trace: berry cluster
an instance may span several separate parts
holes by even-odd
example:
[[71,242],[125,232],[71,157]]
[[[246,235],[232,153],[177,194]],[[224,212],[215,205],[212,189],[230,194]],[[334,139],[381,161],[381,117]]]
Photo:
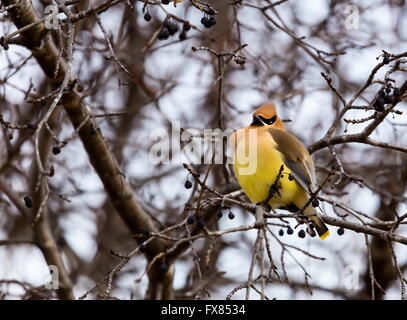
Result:
[[163,24],[162,28],[158,35],[158,39],[161,40],[165,40],[169,38],[171,36],[175,34],[178,30],[179,29],[177,24],[174,22],[168,19],[166,19]]
[[204,9],[205,14],[203,18],[202,17],[201,22],[206,28],[210,28],[216,24],[216,20],[214,16],[216,12],[211,8],[210,9],[209,7]]
[[210,28],[216,24],[216,18],[215,20],[214,16],[210,16],[210,17],[205,16],[201,19],[201,23],[207,28]]
[[389,104],[393,103],[394,99],[400,96],[400,92],[399,88],[395,88],[391,94],[391,89],[390,87],[386,87],[385,89],[380,90],[378,95],[376,99],[373,104],[373,105],[377,111],[384,111],[384,105]]
[[[172,21],[171,16],[168,16],[164,21],[161,29],[158,35],[158,40],[167,40],[171,36],[175,34],[179,29],[176,21]],[[214,16],[218,13],[208,5],[205,4],[202,8],[198,9],[204,13],[204,17],[202,17],[201,22],[206,28],[210,28],[217,23]],[[183,23],[183,27],[179,35],[179,40],[183,41],[187,39],[187,33],[191,28],[191,24],[187,21]],[[148,7],[146,4],[143,8],[144,19],[148,22],[152,20],[152,15],[148,11]],[[235,58],[235,62],[243,65],[245,62],[245,58],[239,57]],[[168,5],[170,2],[170,0],[161,0],[162,5]]]
[[191,29],[191,24],[190,26],[189,22],[185,22],[183,25],[183,29],[182,31],[179,35],[179,40],[183,41],[186,40],[187,36],[187,32]]
[[198,219],[194,216],[196,215],[192,215],[188,216],[186,223],[190,225],[196,224],[198,228],[203,228],[205,225],[205,221],[202,219]]
[[228,211],[228,217],[231,221],[232,220],[235,218],[235,214],[231,211],[230,207],[226,206],[223,206],[219,212],[217,214],[218,219],[221,219],[223,216],[223,211]]
[[[337,229],[337,233],[340,237],[341,236],[344,234],[345,230],[343,227],[341,227]],[[305,238],[306,237],[306,233],[304,230],[300,230],[297,235],[301,238]],[[289,226],[288,226],[286,231],[288,235],[292,235],[294,232],[294,230]],[[316,235],[316,233],[314,229],[309,229],[308,232],[311,237],[315,237]],[[278,233],[280,237],[284,235],[284,230],[282,229],[280,229]]]
[[[304,230],[301,229],[298,233],[298,236],[301,238],[305,238],[306,234]],[[294,231],[289,225],[287,229],[287,234],[290,235],[294,233]],[[316,234],[314,230],[311,230],[310,233],[311,237],[315,237]],[[284,235],[284,231],[285,230],[281,229],[279,231],[279,236],[283,236]]]
[[[165,19],[167,20],[164,20],[163,26],[157,37],[158,37],[159,40],[166,40],[171,36],[178,32],[179,28],[177,22],[170,19]],[[187,36],[187,32],[191,29],[191,24],[190,26],[189,22],[184,22],[182,30],[179,35],[179,40],[183,41],[186,40]]]
[[244,65],[246,61],[246,58],[242,56],[238,56],[240,55],[234,57],[234,62],[239,65]]

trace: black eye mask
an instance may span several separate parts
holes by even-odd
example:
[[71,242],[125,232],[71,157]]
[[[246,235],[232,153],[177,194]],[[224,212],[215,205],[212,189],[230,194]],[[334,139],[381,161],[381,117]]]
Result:
[[251,124],[253,126],[258,126],[271,125],[276,121],[277,117],[278,116],[275,116],[271,118],[266,118],[262,116],[258,115],[255,115]]

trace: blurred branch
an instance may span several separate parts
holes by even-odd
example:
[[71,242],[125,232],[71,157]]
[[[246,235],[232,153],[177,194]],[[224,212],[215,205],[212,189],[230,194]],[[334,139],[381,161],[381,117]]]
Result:
[[[92,164],[103,183],[116,209],[130,230],[135,236],[141,234],[143,230],[156,231],[154,223],[135,198],[133,191],[124,176],[99,129],[93,133],[97,125],[93,120],[89,120],[79,131],[79,135],[84,145]],[[40,48],[33,45],[32,41],[26,41],[24,45],[33,50],[33,54],[41,68],[50,78],[54,78],[54,67],[59,64],[58,74],[54,80],[55,87],[60,86],[67,72],[67,66],[64,59],[58,63],[58,52],[51,38],[42,38],[43,43]],[[74,127],[78,127],[90,115],[90,111],[83,103],[81,98],[73,87],[62,96],[62,103]],[[8,12],[19,29],[28,24],[36,22],[37,18],[31,3],[25,2],[19,6],[14,7]],[[168,279],[173,278],[169,272],[161,272],[157,262],[150,270],[149,277],[152,282],[164,283],[165,290],[164,295],[157,291],[149,291],[150,299],[162,298],[167,299],[172,297],[172,290],[168,290]],[[151,260],[158,253],[164,251],[165,241],[158,239],[154,239],[145,252],[147,259]],[[37,24],[24,33],[27,38],[40,40],[44,28],[43,24]],[[17,4],[17,0],[2,0],[5,5]],[[105,3],[111,5],[120,1],[109,1]],[[75,22],[75,17],[68,18]]]
[[394,55],[386,61],[380,63],[374,67],[365,83],[354,96],[353,96],[347,104],[341,94],[335,89],[329,76],[323,73],[322,74],[329,86],[336,96],[338,96],[344,106],[335,119],[329,130],[323,138],[308,147],[309,152],[312,153],[323,148],[334,145],[353,142],[354,143],[364,143],[383,148],[387,148],[407,153],[407,148],[403,147],[393,146],[386,143],[373,141],[369,137],[372,132],[381,124],[386,117],[402,99],[403,95],[407,92],[407,80],[402,84],[398,90],[398,95],[393,97],[393,100],[391,104],[381,112],[376,111],[372,118],[374,120],[361,132],[356,134],[337,136],[333,136],[333,135],[345,113],[353,107],[353,103],[358,99],[368,86],[372,84],[374,77],[380,68],[389,63],[407,56],[407,52],[396,55]]
[[[42,130],[38,135],[38,152],[39,162],[37,159],[33,160],[30,191],[33,192],[32,197],[34,205],[32,209],[33,217],[33,224],[34,242],[42,252],[48,265],[52,265],[58,268],[60,286],[57,290],[59,298],[71,300],[75,298],[73,291],[73,285],[64,264],[50,226],[47,203],[49,192],[47,177],[43,177],[43,169],[47,164],[52,138],[48,131]],[[48,122],[51,127],[55,127],[59,116],[59,110],[55,110],[48,118]],[[40,162],[42,167],[40,169]]]
[[8,240],[0,240],[0,246],[11,245],[29,244],[31,245],[35,243],[31,240],[12,239],[6,239]]

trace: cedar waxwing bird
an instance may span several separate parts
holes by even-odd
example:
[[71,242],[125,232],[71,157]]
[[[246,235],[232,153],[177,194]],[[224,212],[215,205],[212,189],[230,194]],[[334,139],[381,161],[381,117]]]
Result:
[[231,138],[233,153],[233,165],[235,174],[240,185],[252,202],[267,205],[274,209],[279,208],[295,212],[301,209],[311,222],[310,226],[315,228],[321,239],[325,239],[329,234],[328,228],[317,214],[315,209],[310,202],[310,193],[315,192],[316,188],[315,167],[312,159],[308,151],[298,139],[287,131],[282,121],[277,115],[274,104],[264,104],[253,113],[253,121],[249,127],[235,131]]

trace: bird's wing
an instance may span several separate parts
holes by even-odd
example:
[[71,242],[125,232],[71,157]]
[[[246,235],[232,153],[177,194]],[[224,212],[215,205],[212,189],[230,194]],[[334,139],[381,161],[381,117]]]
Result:
[[313,161],[307,150],[298,139],[289,133],[283,130],[273,128],[269,128],[268,131],[271,136],[276,143],[277,144],[276,149],[282,153],[285,165],[290,169],[294,178],[306,191],[311,192],[315,191],[316,186],[315,169]]

